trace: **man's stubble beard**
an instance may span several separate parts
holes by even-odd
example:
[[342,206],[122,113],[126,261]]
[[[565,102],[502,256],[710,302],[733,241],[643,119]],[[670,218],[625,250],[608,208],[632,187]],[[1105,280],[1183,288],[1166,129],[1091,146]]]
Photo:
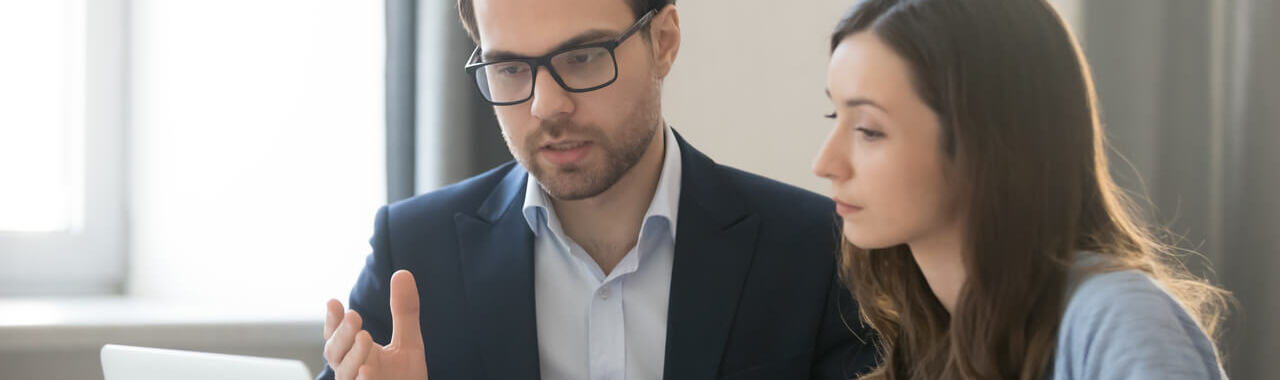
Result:
[[[660,106],[656,88],[650,88],[651,93],[643,97],[645,101],[628,108],[631,112],[622,120],[623,124],[615,136],[606,136],[604,130],[598,127],[576,125],[568,121],[549,121],[541,123],[536,131],[527,136],[516,156],[518,161],[537,179],[543,190],[557,200],[580,200],[594,197],[608,190],[639,163],[660,128],[659,121]],[[568,135],[589,140],[604,153],[604,158],[587,165],[576,164],[563,166],[545,165],[536,158],[542,144],[548,137],[555,138],[563,135]],[[508,146],[513,152],[517,151],[504,129],[503,136]]]

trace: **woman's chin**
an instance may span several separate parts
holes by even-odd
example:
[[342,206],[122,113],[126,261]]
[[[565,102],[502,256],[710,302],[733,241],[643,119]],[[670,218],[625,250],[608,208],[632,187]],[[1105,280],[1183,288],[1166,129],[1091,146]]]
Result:
[[903,242],[877,235],[856,226],[846,225],[843,229],[843,235],[846,240],[857,248],[865,250],[881,249],[888,248],[903,244]]

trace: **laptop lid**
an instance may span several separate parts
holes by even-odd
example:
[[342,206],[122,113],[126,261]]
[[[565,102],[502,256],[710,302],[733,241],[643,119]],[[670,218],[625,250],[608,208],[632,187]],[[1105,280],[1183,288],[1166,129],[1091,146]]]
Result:
[[162,349],[108,344],[101,349],[101,361],[105,380],[169,380],[174,379],[197,380],[233,379],[248,380],[311,380],[310,373],[303,362],[296,360],[278,359]]

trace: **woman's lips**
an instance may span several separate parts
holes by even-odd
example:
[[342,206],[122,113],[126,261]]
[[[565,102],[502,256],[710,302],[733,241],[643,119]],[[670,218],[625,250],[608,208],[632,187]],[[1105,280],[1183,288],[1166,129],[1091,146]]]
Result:
[[849,204],[841,201],[837,199],[833,199],[836,204],[836,211],[839,215],[844,216],[848,216],[852,214],[856,213],[862,210],[862,207]]

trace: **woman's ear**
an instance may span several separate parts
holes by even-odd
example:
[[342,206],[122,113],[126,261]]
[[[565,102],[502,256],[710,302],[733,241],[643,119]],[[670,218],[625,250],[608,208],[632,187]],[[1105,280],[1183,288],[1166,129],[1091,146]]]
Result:
[[655,72],[659,79],[666,77],[669,73],[678,53],[681,41],[681,35],[678,11],[674,5],[667,5],[652,20],[649,29],[649,34],[652,50],[652,55],[655,59],[657,69]]

